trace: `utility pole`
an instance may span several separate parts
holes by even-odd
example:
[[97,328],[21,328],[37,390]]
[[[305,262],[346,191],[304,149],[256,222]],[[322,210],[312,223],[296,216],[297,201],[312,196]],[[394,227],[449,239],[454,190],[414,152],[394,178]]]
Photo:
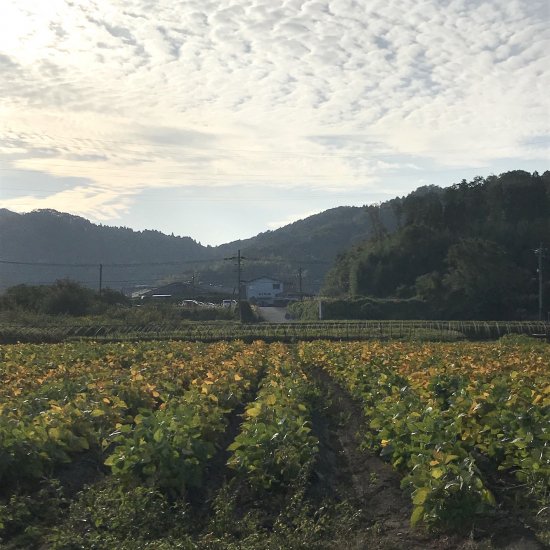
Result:
[[241,299],[242,301],[241,284],[242,260],[247,259],[241,256],[241,252],[239,248],[237,256],[228,257],[223,259],[226,260],[237,261],[237,281],[238,303],[239,319],[242,323],[242,316]]
[[538,296],[539,316],[539,320],[542,321],[543,319],[543,273],[542,262],[544,250],[541,242],[539,248],[534,251],[538,256]]
[[100,296],[102,295],[102,291],[103,275],[103,265],[101,264],[99,264],[99,292]]
[[299,289],[300,301],[303,301],[302,282],[302,267],[299,267],[298,273],[299,275]]

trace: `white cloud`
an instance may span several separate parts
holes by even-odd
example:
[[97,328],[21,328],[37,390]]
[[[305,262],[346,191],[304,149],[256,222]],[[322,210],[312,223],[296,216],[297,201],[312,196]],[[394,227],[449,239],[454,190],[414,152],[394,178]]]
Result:
[[[0,162],[11,168],[40,170],[59,177],[78,176],[90,179],[89,187],[37,198],[22,190],[18,208],[55,207],[95,216],[108,216],[128,208],[131,198],[147,187],[173,187],[203,183],[217,187],[241,183],[287,187],[298,183],[327,189],[372,187],[398,172],[406,173],[414,157],[441,167],[490,166],[501,159],[544,159],[548,151],[532,144],[532,137],[550,135],[548,10],[545,0],[425,0],[391,0],[364,2],[345,0],[188,0],[184,3],[171,0],[97,0],[93,3],[53,0],[45,4],[31,0],[6,0],[0,25]],[[0,201],[7,208],[11,199]]]
[[[35,209],[53,209],[63,212],[68,212],[90,218],[96,221],[105,222],[116,218],[131,205],[131,197],[123,195],[118,189],[114,192],[108,189],[91,186],[87,187],[78,186],[68,190],[53,193],[45,197],[30,195],[20,198],[6,199],[1,201],[4,208],[11,209],[15,211]],[[23,204],[27,208],[20,208]]]

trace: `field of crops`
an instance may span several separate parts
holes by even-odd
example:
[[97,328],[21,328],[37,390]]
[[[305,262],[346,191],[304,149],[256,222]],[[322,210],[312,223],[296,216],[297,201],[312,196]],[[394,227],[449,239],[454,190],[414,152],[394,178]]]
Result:
[[117,323],[98,323],[93,317],[76,319],[69,317],[62,318],[51,316],[38,319],[27,319],[25,323],[16,324],[0,319],[0,344],[23,342],[30,343],[92,340],[101,342],[148,340],[183,340],[208,342],[239,339],[251,342],[258,339],[290,342],[321,339],[342,340],[401,339],[452,341],[467,339],[476,340],[497,339],[505,335],[516,334],[535,335],[550,342],[550,323],[541,321],[454,321],[398,320],[332,321],[274,323],[244,323],[224,321],[200,322],[181,321],[128,324],[121,321]]
[[549,544],[550,468],[550,345],[524,337],[512,337],[489,343],[339,342],[322,340],[289,344],[239,341],[208,343],[181,341],[4,345],[0,351],[0,544],[6,548],[339,548],[424,548],[499,547],[503,536],[508,543],[521,539],[536,548]]

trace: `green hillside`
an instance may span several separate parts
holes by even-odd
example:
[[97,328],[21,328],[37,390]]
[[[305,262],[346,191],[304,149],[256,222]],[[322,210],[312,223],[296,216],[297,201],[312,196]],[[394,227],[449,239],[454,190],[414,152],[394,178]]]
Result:
[[216,247],[204,246],[187,237],[168,236],[156,231],[134,231],[127,228],[96,225],[83,218],[50,210],[39,210],[24,215],[0,209],[0,260],[14,263],[3,263],[0,273],[0,287],[4,288],[21,283],[48,283],[60,278],[70,278],[91,286],[97,286],[99,279],[99,264],[103,264],[103,285],[118,289],[140,284],[148,285],[174,280],[189,280],[195,277],[195,281],[231,289],[235,284],[235,267],[233,262],[224,259],[235,255],[240,248],[245,259],[243,266],[243,277],[248,280],[265,274],[280,278],[291,283],[296,283],[298,271],[302,267],[304,289],[311,292],[319,289],[325,274],[338,253],[353,243],[369,237],[373,226],[383,224],[389,231],[396,228],[396,220],[393,209],[387,204],[380,207],[338,207],[296,222],[275,231],[267,231],[247,240],[237,241]]
[[[538,248],[548,249],[541,258],[543,273],[550,273],[550,171],[543,174],[514,171],[499,175],[465,181],[444,189],[437,187],[422,188],[395,203],[401,228],[391,235],[365,240],[341,255],[325,279],[324,293],[331,296],[420,299],[428,304],[433,317],[442,318],[497,319],[528,318],[538,314]],[[543,312],[550,310],[550,287],[545,276]]]

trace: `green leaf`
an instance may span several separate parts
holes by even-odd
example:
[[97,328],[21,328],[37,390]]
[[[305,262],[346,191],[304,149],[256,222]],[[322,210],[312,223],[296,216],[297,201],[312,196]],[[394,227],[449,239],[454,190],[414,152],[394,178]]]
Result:
[[277,400],[275,395],[272,394],[267,396],[265,401],[267,405],[268,405],[272,406],[276,404]]
[[106,414],[104,410],[100,409],[94,409],[91,414],[92,417],[97,417],[102,416]]
[[153,475],[156,471],[156,466],[153,464],[147,464],[143,469],[143,473],[146,475]]
[[496,507],[496,501],[494,496],[491,491],[487,489],[483,489],[482,492],[483,499],[491,505]]
[[236,441],[235,441],[227,447],[227,450],[230,451],[234,451],[238,449],[242,446],[240,442]]
[[88,450],[89,448],[89,444],[88,440],[84,437],[77,437],[74,442],[73,446],[75,451],[76,450]]
[[445,457],[445,464],[447,464],[452,461],[460,457],[458,455],[454,455],[450,454]]
[[48,434],[50,438],[56,441],[60,439],[61,439],[61,431],[59,428],[55,427],[48,429]]

